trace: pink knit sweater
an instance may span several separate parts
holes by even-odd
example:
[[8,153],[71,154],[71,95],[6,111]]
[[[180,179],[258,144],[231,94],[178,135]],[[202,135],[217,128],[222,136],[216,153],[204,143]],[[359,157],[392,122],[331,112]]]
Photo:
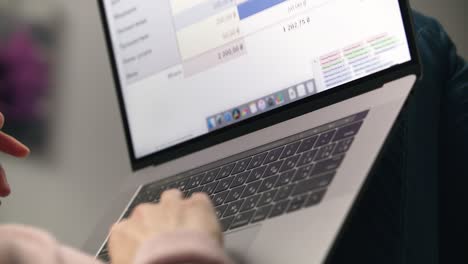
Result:
[[[14,225],[9,225],[5,226],[0,226],[0,264],[97,264],[102,263],[90,256],[68,247],[61,245],[52,237],[48,234],[42,231],[22,226]],[[213,240],[209,237],[201,233],[185,232],[175,232],[155,237],[144,244],[139,250],[133,263],[128,264],[232,264],[232,262],[221,247]]]

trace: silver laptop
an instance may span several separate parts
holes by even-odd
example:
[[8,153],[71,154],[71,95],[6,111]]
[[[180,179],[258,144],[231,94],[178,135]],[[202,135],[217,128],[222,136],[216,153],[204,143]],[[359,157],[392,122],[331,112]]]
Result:
[[114,200],[86,247],[97,252],[97,257],[109,263],[106,232],[111,224],[130,215],[133,208],[142,203],[157,203],[162,192],[177,187],[188,197],[196,192],[205,192],[211,197],[224,232],[228,252],[241,263],[322,263],[326,261],[389,133],[419,74],[419,66],[407,1],[388,0],[99,0],[132,167],[134,171],[116,192]]

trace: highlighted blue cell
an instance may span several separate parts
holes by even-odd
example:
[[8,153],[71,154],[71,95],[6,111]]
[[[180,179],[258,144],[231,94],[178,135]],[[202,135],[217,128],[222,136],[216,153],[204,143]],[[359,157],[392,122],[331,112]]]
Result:
[[238,10],[239,16],[241,20],[256,14],[274,6],[283,2],[285,2],[288,0],[249,0],[245,2],[238,5]]

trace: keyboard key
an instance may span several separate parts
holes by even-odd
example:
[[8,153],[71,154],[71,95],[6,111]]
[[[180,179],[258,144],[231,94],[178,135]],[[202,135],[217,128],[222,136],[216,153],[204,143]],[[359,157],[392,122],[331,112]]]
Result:
[[263,194],[258,203],[258,206],[261,207],[265,205],[272,203],[278,191],[279,190],[274,190],[267,192]]
[[334,150],[333,155],[335,155],[347,152],[350,148],[354,140],[354,137],[352,137],[343,140],[337,143],[337,145]]
[[315,136],[308,138],[302,141],[302,143],[299,148],[297,152],[298,153],[300,153],[311,150],[313,147],[318,138],[318,136]]
[[249,177],[250,171],[248,171],[237,175],[233,181],[230,187],[230,188],[234,188],[239,186],[245,183],[248,177]]
[[258,180],[262,178],[265,171],[267,167],[267,165],[260,167],[253,170],[252,171],[247,181],[247,183],[249,183]]
[[161,190],[160,194],[161,194],[166,191],[169,190],[169,186],[167,185],[162,185],[160,188],[160,192]]
[[150,193],[142,195],[140,203],[151,203],[159,200],[159,197],[154,194]]
[[226,191],[219,193],[215,195],[213,200],[214,206],[218,206],[222,204],[223,204],[223,203],[227,196],[229,192],[230,191]]
[[330,157],[336,145],[337,144],[328,144],[330,145],[323,146],[323,147],[319,149],[318,153],[315,158],[314,160],[316,161],[325,159]]
[[287,145],[284,150],[282,154],[280,159],[283,159],[294,155],[298,149],[301,143],[300,141],[298,142],[297,142]]
[[285,172],[281,174],[280,175],[279,179],[276,185],[276,187],[284,186],[285,185],[291,183],[294,176],[296,172],[296,170],[291,170],[286,172]]
[[269,177],[278,173],[279,173],[281,167],[283,163],[283,161],[281,160],[270,164],[266,169],[265,174],[264,172],[263,178]]
[[182,191],[185,191],[189,182],[190,182],[190,178],[185,178],[187,179],[184,179],[178,182],[178,189]]
[[248,169],[251,169],[256,168],[262,165],[267,155],[267,152],[256,155],[252,159],[252,160],[249,165]]
[[168,188],[171,189],[178,189],[178,182],[174,182],[170,184],[169,184]]
[[357,134],[361,127],[363,123],[363,121],[362,121],[346,126],[339,129],[338,130],[333,140],[334,141],[338,141],[345,138],[349,137],[353,137]]
[[302,154],[302,155],[297,165],[298,166],[302,166],[307,165],[313,162],[316,155],[318,151],[318,149],[313,149],[315,150],[308,151]]
[[217,214],[217,216],[219,220],[223,215],[228,206],[227,204],[223,205],[222,205],[215,208],[216,216]]
[[254,215],[255,214],[255,210],[254,210],[247,212],[236,215],[230,228],[231,229],[240,228],[238,227],[246,226],[250,221]]
[[156,182],[157,183],[152,183],[147,185],[142,188],[142,191],[150,191],[155,192],[162,191],[161,188],[161,187],[160,183]]
[[292,192],[294,187],[294,184],[290,184],[292,185],[287,185],[279,189],[277,194],[274,200],[276,202],[283,200],[288,198]]
[[259,194],[260,193],[271,190],[275,185],[279,177],[279,175],[275,175],[277,176],[270,177],[264,180],[258,190]]
[[310,176],[316,175],[330,171],[335,170],[339,167],[344,159],[345,155],[340,155],[338,156],[334,156],[331,158],[318,162],[315,166],[310,175],[312,175]]
[[256,194],[258,195],[251,196],[245,199],[245,201],[241,209],[241,212],[244,212],[252,209],[256,207],[259,200],[262,195],[260,194]]
[[148,193],[148,191],[147,191],[144,193],[140,192],[135,199],[132,204],[139,205],[137,204],[148,203],[155,203],[159,202],[162,192],[154,193]]
[[138,201],[139,203],[140,201],[140,203],[145,201],[146,200],[145,195],[145,193],[149,191],[149,189],[147,188],[142,188],[138,193],[135,198],[133,202],[134,202],[134,203]]
[[218,183],[219,182],[214,182],[210,183],[204,186],[202,191],[208,194],[209,195],[213,194],[215,190]]
[[305,202],[308,197],[307,195],[301,195],[303,196],[299,196],[292,199],[289,207],[287,210],[288,214],[290,212],[298,211],[297,210],[301,209]]
[[203,185],[214,181],[217,177],[217,176],[221,169],[219,168],[212,170],[208,172],[202,182]]
[[326,189],[323,190],[319,191],[318,191],[311,194],[307,200],[304,206],[305,207],[310,207],[319,204],[323,198],[326,192]]
[[354,120],[361,120],[366,118],[369,112],[369,110],[367,110],[356,114],[350,117]]
[[106,242],[103,246],[101,250],[98,255],[102,255],[110,253],[109,252],[108,247],[108,243]]
[[291,157],[285,160],[279,172],[283,172],[295,168],[296,165],[300,157],[300,155],[296,155],[296,156]]
[[204,174],[201,174],[194,176],[191,178],[189,183],[188,184],[186,189],[191,189],[199,186],[205,175]]
[[285,200],[280,202],[279,202],[274,205],[270,214],[269,217],[270,218],[276,217],[283,214],[288,206],[290,202],[289,200]]
[[252,195],[256,194],[257,191],[260,186],[262,181],[261,180],[248,184],[242,196],[242,198],[248,197]]
[[144,201],[144,199],[142,191],[140,191],[135,198],[132,203],[132,207],[135,207],[140,204]]
[[142,188],[133,201],[135,203],[140,203],[144,202],[145,198],[145,196],[144,198],[146,192],[151,191],[155,193],[156,195],[160,195],[162,192],[161,190],[157,190],[149,189]]
[[228,177],[231,173],[236,164],[234,163],[227,165],[222,168],[216,179],[218,180],[221,179]]
[[102,262],[106,263],[110,263],[110,257],[108,253],[103,253],[98,256],[98,257]]
[[[160,191],[161,189],[160,195],[162,195],[162,194],[170,189],[168,184],[164,184],[166,185],[162,185]],[[191,178],[190,182],[192,180]]]
[[224,214],[224,217],[228,217],[236,214],[240,211],[240,207],[241,208],[244,201],[245,200],[240,200],[229,204]]
[[265,220],[269,214],[273,206],[274,205],[267,205],[269,206],[265,206],[258,209],[257,210],[254,216],[251,221],[253,223],[254,223]]
[[202,192],[203,188],[202,186],[195,188],[188,191],[187,196],[187,198],[192,196],[192,194],[200,192]]
[[245,188],[245,186],[239,186],[239,187],[232,189],[227,197],[225,201],[225,203],[229,203],[238,200],[241,196]]
[[234,216],[226,218],[220,220],[221,228],[222,226],[222,231],[225,232],[228,230],[234,219]]
[[298,169],[296,174],[293,180],[295,182],[303,180],[307,178],[310,174],[312,170],[313,166],[314,165],[307,165],[309,166],[305,166]]
[[264,164],[268,164],[277,161],[279,159],[284,148],[285,147],[282,147],[275,149],[269,152],[264,162]]
[[242,160],[238,162],[234,169],[233,168],[232,174],[237,174],[242,172],[246,170],[249,164],[252,159],[253,158],[249,158]]
[[218,193],[226,190],[229,189],[230,186],[235,177],[236,176],[232,176],[224,179],[220,181],[219,182],[215,190],[215,193]]
[[336,130],[332,130],[325,133],[321,134],[316,143],[314,147],[317,148],[325,145],[330,143],[332,139],[336,132]]
[[152,191],[156,189],[151,189],[153,190],[147,190],[142,193],[142,201],[140,202],[147,203],[153,202],[158,199],[157,194],[161,192],[159,191]]
[[307,192],[316,190],[327,187],[332,181],[335,175],[335,172],[331,172],[321,176],[312,178],[304,181],[299,182],[296,186],[292,194],[292,196],[294,196],[305,193]]

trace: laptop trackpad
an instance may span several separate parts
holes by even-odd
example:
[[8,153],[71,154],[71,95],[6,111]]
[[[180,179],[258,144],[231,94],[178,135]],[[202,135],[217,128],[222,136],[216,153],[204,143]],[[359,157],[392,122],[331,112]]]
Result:
[[245,229],[230,233],[225,236],[225,246],[228,252],[230,257],[234,260],[235,263],[242,264],[246,264],[248,263],[245,257],[245,253],[247,252],[261,227],[261,225],[254,225],[256,226],[249,227]]

